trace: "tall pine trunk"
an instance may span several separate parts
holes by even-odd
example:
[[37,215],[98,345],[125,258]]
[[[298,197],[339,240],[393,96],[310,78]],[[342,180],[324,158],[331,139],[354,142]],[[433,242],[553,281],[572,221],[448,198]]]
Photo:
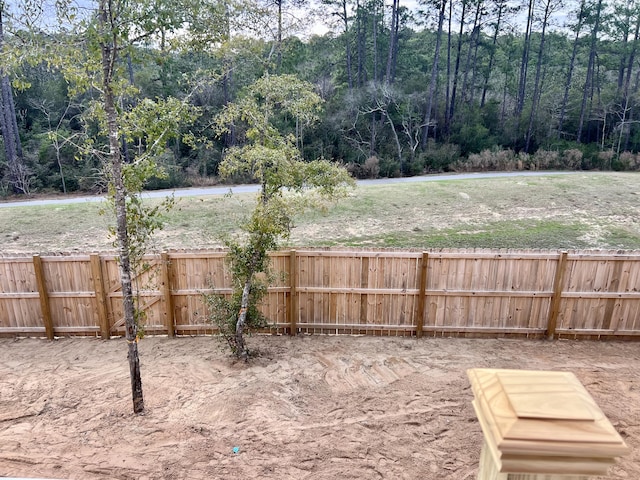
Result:
[[389,48],[388,53],[386,69],[385,82],[388,85],[393,84],[395,73],[396,49],[397,51],[399,12],[399,0],[393,0],[391,14],[391,20]]
[[450,121],[454,118],[455,112],[457,89],[460,66],[463,33],[466,10],[469,0],[463,0],[462,5],[462,10],[460,24],[460,28],[458,36],[457,51],[455,66],[453,76],[453,83],[449,109],[449,117]]
[[527,20],[524,41],[523,52],[520,67],[519,81],[516,105],[516,116],[519,118],[523,110],[526,96],[526,88],[528,72],[529,53],[530,49],[532,27],[533,21],[534,0],[529,0]]
[[357,48],[357,79],[358,87],[362,87],[366,81],[366,70],[364,65],[366,57],[365,52],[366,30],[366,23],[363,18],[364,14],[360,5],[359,0],[356,0],[356,26]]
[[435,94],[437,82],[439,66],[439,61],[442,35],[446,4],[446,0],[441,0],[439,12],[437,36],[433,64],[432,66],[427,105],[425,111],[422,130],[421,147],[423,150],[426,148],[433,106],[433,102]]
[[449,108],[451,89],[451,63],[452,33],[453,2],[454,1],[450,0],[449,3],[448,29],[447,36],[447,56],[446,79],[445,106],[445,133],[448,135],[450,131],[451,118],[449,112],[450,112]]
[[[24,168],[22,156],[23,155],[19,133],[12,90],[11,82],[4,69],[0,64],[0,129],[3,139],[6,160],[8,168],[9,178],[15,193],[27,193],[20,185],[20,179],[19,170]],[[4,7],[4,2],[0,2],[0,51],[3,47],[4,43],[3,13]]]
[[525,152],[530,153],[531,140],[533,135],[533,130],[540,98],[541,82],[541,74],[543,61],[546,36],[546,31],[553,8],[553,0],[546,0],[542,26],[541,38],[538,52],[533,96],[532,100],[532,104],[526,136],[525,147]]
[[577,142],[580,143],[582,140],[584,125],[586,117],[590,114],[590,108],[587,108],[587,104],[589,99],[593,100],[593,93],[595,81],[595,65],[597,41],[599,30],[602,5],[602,0],[598,0],[595,16],[595,21],[591,36],[591,43],[586,78],[583,90],[579,121],[576,137]]
[[480,107],[483,108],[486,102],[486,97],[488,89],[489,80],[492,72],[494,63],[498,37],[500,30],[504,12],[506,5],[505,1],[498,1],[498,9],[494,32],[492,38],[492,46],[490,53],[488,67],[484,79]]
[[576,27],[576,34],[574,39],[574,43],[565,85],[564,93],[558,125],[558,138],[561,137],[565,119],[571,83],[575,66],[575,62],[578,50],[579,36],[581,32],[583,22],[585,7],[585,0],[581,0],[580,9],[578,15],[578,23]]
[[342,0],[342,9],[341,16],[343,20],[344,24],[344,32],[346,47],[346,58],[348,82],[348,87],[350,91],[353,89],[352,57],[351,46],[351,42],[349,32],[348,18],[347,5],[347,0]]
[[474,94],[469,92],[469,89],[474,90],[473,80],[470,88],[469,86],[469,74],[471,69],[475,70],[475,63],[474,52],[477,52],[477,47],[480,31],[480,23],[482,16],[482,9],[483,3],[481,0],[477,0],[477,6],[476,10],[468,47],[467,56],[465,63],[462,87],[462,96],[465,102],[471,102]]
[[[630,105],[628,109],[628,116],[626,106],[630,104],[629,93],[630,89],[631,77],[633,66],[637,52],[638,42],[640,38],[640,16],[637,17],[631,51],[629,55],[626,69],[626,73],[623,86],[623,96],[625,107],[622,120],[622,129],[625,133],[624,149],[627,150],[630,138],[631,126],[625,127],[625,122],[633,117],[633,104]],[[618,154],[620,151],[620,144],[618,147]]]

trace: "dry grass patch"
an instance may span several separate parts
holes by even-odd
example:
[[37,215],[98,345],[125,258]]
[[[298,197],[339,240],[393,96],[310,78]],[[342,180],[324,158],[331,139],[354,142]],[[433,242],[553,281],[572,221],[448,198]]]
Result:
[[[302,246],[328,245],[429,248],[452,247],[571,249],[575,248],[640,249],[640,173],[580,172],[569,175],[460,180],[361,186],[348,198],[326,213],[312,213],[299,217],[289,245]],[[106,233],[108,218],[98,215],[100,205],[88,203],[43,207],[17,207],[0,209],[0,237],[3,241],[2,253],[107,250],[112,247]],[[237,219],[250,210],[255,194],[238,194],[231,197],[213,196],[180,198],[176,209],[168,216],[166,229],[156,239],[156,249],[209,248],[220,246],[219,235],[234,231]]]

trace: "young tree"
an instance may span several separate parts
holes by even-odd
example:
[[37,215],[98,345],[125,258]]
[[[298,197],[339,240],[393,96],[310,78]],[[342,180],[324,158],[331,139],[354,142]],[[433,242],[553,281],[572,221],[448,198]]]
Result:
[[223,134],[233,125],[246,127],[246,145],[227,149],[219,171],[224,178],[240,174],[248,175],[261,184],[256,206],[249,219],[241,226],[247,235],[243,241],[228,240],[234,280],[234,298],[221,309],[212,313],[236,356],[248,360],[249,352],[244,340],[244,330],[256,321],[255,301],[257,274],[268,270],[268,251],[275,249],[279,241],[288,237],[292,227],[293,217],[307,207],[316,206],[323,202],[337,199],[346,194],[348,187],[354,184],[346,169],[325,160],[305,161],[296,147],[294,137],[281,131],[276,125],[288,118],[305,125],[316,121],[322,100],[313,90],[313,86],[291,75],[272,76],[266,75],[246,89],[239,100],[227,106],[216,118],[218,133]]
[[[61,72],[67,82],[71,93],[88,92],[95,99],[88,108],[99,131],[86,146],[86,153],[97,156],[103,160],[116,222],[113,232],[116,241],[123,299],[123,306],[134,412],[139,414],[144,408],[138,351],[138,328],[133,287],[134,265],[151,233],[160,226],[159,209],[143,205],[138,195],[148,177],[160,174],[155,158],[165,150],[166,142],[179,131],[179,125],[194,116],[194,111],[177,99],[138,102],[130,111],[124,111],[120,106],[119,98],[136,92],[130,84],[123,58],[139,43],[150,39],[161,29],[162,34],[179,27],[178,23],[169,23],[170,14],[162,18],[168,21],[159,22],[157,18],[157,2],[114,0],[100,0],[83,5],[83,16],[71,0],[56,1],[56,12],[60,22],[58,31],[51,35],[34,28],[30,32],[40,48],[38,54],[31,53],[33,58]],[[130,143],[134,138],[141,139],[141,145],[131,163],[125,163],[121,149],[121,140],[124,136]],[[42,13],[42,8],[33,8],[38,2],[25,0],[25,16],[34,11]]]

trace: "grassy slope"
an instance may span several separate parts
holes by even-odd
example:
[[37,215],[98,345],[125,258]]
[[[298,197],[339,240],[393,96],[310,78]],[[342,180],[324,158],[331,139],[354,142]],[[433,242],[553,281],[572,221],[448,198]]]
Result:
[[[441,247],[526,248],[558,249],[565,248],[595,248],[640,249],[640,174],[589,172],[572,175],[427,182],[359,187],[349,198],[341,202],[326,214],[311,212],[300,217],[288,244],[302,246],[325,245],[428,248]],[[106,250],[111,247],[105,231],[110,219],[97,213],[102,207],[95,203],[42,207],[17,207],[0,209],[0,253]],[[168,216],[166,229],[157,237],[157,248],[205,248],[218,246],[220,234],[234,231],[237,220],[251,208],[254,194],[244,194],[231,197],[195,197],[179,199],[177,208]]]

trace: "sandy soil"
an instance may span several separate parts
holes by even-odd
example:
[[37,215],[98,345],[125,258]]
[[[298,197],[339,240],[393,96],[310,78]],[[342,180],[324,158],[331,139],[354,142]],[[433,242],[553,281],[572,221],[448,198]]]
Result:
[[0,476],[23,476],[68,479],[395,479],[470,480],[476,478],[482,435],[471,405],[472,395],[465,370],[476,367],[570,370],[578,376],[633,451],[610,470],[610,479],[639,479],[640,475],[640,353],[637,343],[610,343],[485,339],[428,339],[316,336],[312,337],[253,337],[250,344],[262,354],[248,364],[234,363],[212,338],[145,338],[140,345],[146,414],[132,415],[125,341],[121,340],[62,339],[51,342],[33,339],[0,340]]

